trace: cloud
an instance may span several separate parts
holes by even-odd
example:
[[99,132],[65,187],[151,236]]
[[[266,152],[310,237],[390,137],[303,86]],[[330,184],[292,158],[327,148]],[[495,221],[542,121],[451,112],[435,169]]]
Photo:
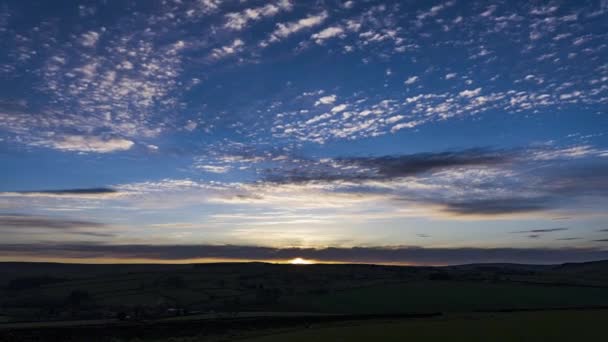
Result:
[[509,152],[480,149],[467,150],[452,152],[424,153],[405,155],[374,157],[350,157],[336,158],[323,163],[305,163],[292,169],[268,170],[267,179],[272,181],[285,182],[332,181],[340,180],[355,181],[374,179],[391,179],[415,175],[436,170],[466,166],[498,165],[509,161],[513,156]]
[[262,180],[241,188],[243,192],[239,202],[279,205],[286,195],[300,197],[300,205],[311,205],[311,196],[317,199],[342,199],[344,205],[354,205],[372,200],[383,204],[387,210],[394,207],[412,208],[423,216],[433,215],[437,217],[463,217],[482,219],[526,215],[539,215],[546,212],[569,212],[574,209],[584,213],[602,211],[599,205],[608,195],[608,164],[596,161],[582,168],[551,161],[538,161],[528,149],[497,150],[479,148],[469,150],[372,157],[342,157],[315,159],[302,158],[281,160],[278,164],[258,170]]
[[242,30],[252,22],[261,20],[266,17],[271,17],[282,11],[290,11],[293,7],[291,0],[279,0],[274,3],[267,4],[259,7],[245,9],[239,12],[233,12],[225,15],[226,19],[227,19],[223,27],[234,30]]
[[184,127],[186,130],[191,132],[195,130],[198,126],[199,125],[195,122],[191,120],[188,120],[187,124]]
[[60,195],[88,194],[103,194],[116,193],[117,191],[113,189],[109,188],[80,188],[78,189],[73,189],[51,190],[33,191],[23,192],[19,192],[24,194],[29,193]]
[[324,29],[319,32],[312,35],[311,38],[318,44],[322,44],[325,40],[341,36],[344,32],[343,28],[339,26],[332,26],[334,27],[329,27]]
[[404,84],[409,85],[416,83],[419,79],[419,77],[417,76],[413,76],[409,77],[405,82],[404,80]]
[[350,1],[345,1],[342,5],[344,8],[349,9],[353,7],[354,5],[354,1],[348,0]]
[[[244,145],[242,150],[220,150],[196,161],[193,167],[210,173],[222,173],[247,167],[256,178],[246,181],[237,182],[172,179],[115,185],[107,189],[82,189],[0,193],[0,199],[8,199],[8,203],[21,203],[33,208],[56,208],[62,210],[70,199],[116,199],[112,204],[125,208],[165,209],[198,205],[232,205],[250,209],[261,208],[299,212],[329,208],[336,211],[334,216],[324,218],[325,222],[337,222],[339,216],[363,222],[380,218],[391,219],[399,217],[432,217],[439,220],[473,220],[504,219],[516,217],[578,216],[604,213],[601,204],[608,195],[608,164],[596,161],[582,168],[558,161],[536,160],[528,149],[498,150],[483,148],[456,151],[361,157],[309,158],[280,151],[255,151]],[[370,215],[367,211],[372,207],[381,212],[380,216]],[[529,234],[539,234],[543,231],[525,231]],[[62,199],[61,207],[54,198]],[[98,206],[99,201],[88,206]]]
[[394,126],[391,128],[391,132],[393,133],[405,128],[413,128],[425,122],[421,120],[414,120],[416,121],[411,121],[403,123],[398,124]]
[[608,251],[596,248],[431,248],[400,246],[376,247],[328,248],[315,249],[309,248],[278,248],[254,246],[222,245],[111,245],[91,243],[89,244],[0,244],[0,255],[12,256],[22,258],[57,258],[102,259],[106,258],[121,259],[128,263],[130,259],[146,259],[162,261],[192,260],[194,262],[201,259],[284,261],[298,257],[322,261],[353,263],[403,264],[428,265],[452,265],[478,263],[519,263],[552,264],[571,262],[584,262],[608,259]]
[[67,229],[65,230],[80,228],[103,227],[106,225],[101,223],[88,221],[64,219],[60,218],[52,218],[40,216],[19,215],[15,214],[13,215],[0,215],[0,228],[16,228],[23,229],[34,228],[57,229]]
[[569,229],[567,228],[549,228],[545,229],[536,229],[520,231],[512,232],[515,233],[544,233],[560,231],[565,231]]
[[69,151],[105,153],[128,150],[135,144],[132,141],[121,138],[111,138],[105,139],[100,137],[94,136],[67,135],[54,140],[49,141],[50,146],[60,150]]
[[547,198],[506,197],[508,198],[473,199],[462,201],[458,201],[447,203],[445,205],[444,211],[449,213],[461,215],[495,215],[544,211],[552,207]]
[[26,195],[29,194],[43,195],[45,194],[61,196],[64,195],[78,195],[85,194],[83,195],[96,194],[112,194],[117,192],[116,190],[109,188],[79,188],[77,189],[71,189],[49,190],[23,191],[17,193]]
[[334,107],[330,110],[333,113],[338,113],[344,111],[347,107],[348,109],[348,105],[344,104],[341,104]]
[[[551,212],[567,215],[587,214],[602,211],[599,205],[608,195],[608,162],[594,161],[582,168],[550,160],[537,160],[530,149],[499,150],[482,148],[455,151],[360,157],[309,158],[280,150],[260,151],[245,146],[229,153],[229,149],[222,149],[196,160],[193,167],[210,173],[222,173],[247,168],[257,177],[246,182],[196,181],[185,179],[167,179],[145,182],[113,185],[111,190],[4,192],[0,196],[16,202],[12,197],[53,197],[69,199],[115,199],[132,208],[173,208],[195,204],[214,203],[252,207],[291,208],[302,210],[309,208],[331,207],[337,210],[364,209],[366,203],[375,203],[384,210],[385,216],[399,215],[398,210],[406,210],[409,216],[424,217],[432,216],[441,219],[473,219],[504,218],[516,216],[536,216]],[[54,207],[57,203],[37,201],[36,207]],[[362,213],[361,220],[369,219]]]
[[261,46],[265,46],[271,43],[277,42],[291,35],[301,31],[312,27],[317,26],[324,22],[328,16],[327,11],[322,11],[321,13],[314,15],[309,16],[305,18],[300,19],[294,22],[282,23],[276,23],[276,29],[271,33],[269,38],[261,43],[260,44]]
[[427,18],[433,17],[439,14],[440,12],[454,4],[454,1],[447,1],[447,2],[433,6],[429,10],[421,12],[417,15],[417,19],[419,20],[423,20]]
[[324,96],[320,98],[315,102],[315,106],[333,104],[336,100],[337,99],[336,95],[327,95],[329,96]]
[[211,52],[211,57],[216,60],[224,58],[242,51],[243,45],[244,47],[244,43],[242,40],[237,38],[231,43],[222,47],[213,49],[212,54]]
[[482,89],[483,88],[476,88],[476,89],[460,91],[459,96],[468,98],[475,97],[479,95]]
[[69,189],[47,190],[20,191],[12,192],[0,192],[0,197],[28,197],[51,198],[59,198],[90,199],[107,199],[118,198],[127,194],[112,188],[105,188],[89,188]]
[[353,164],[374,169],[376,169],[379,175],[388,178],[399,177],[421,173],[433,170],[452,167],[482,165],[495,165],[507,162],[512,157],[509,152],[480,149],[470,149],[460,151],[450,152],[428,153],[423,153],[395,156],[388,156],[373,158],[359,158],[343,159],[348,164]]
[[199,0],[199,4],[202,6],[204,14],[205,13],[207,13],[212,12],[218,9],[223,2],[223,0]]
[[560,148],[544,149],[533,151],[533,158],[540,160],[567,159],[581,158],[591,156],[600,156],[603,152],[596,149],[589,145],[580,145],[578,146],[573,146],[564,148]]
[[222,174],[220,173],[225,173],[229,172],[231,168],[230,166],[210,165],[197,165],[196,168],[200,169],[206,172],[215,173]]
[[89,31],[89,32],[82,34],[80,42],[83,46],[90,47],[94,47],[97,43],[98,40],[100,36],[100,34],[94,31]]

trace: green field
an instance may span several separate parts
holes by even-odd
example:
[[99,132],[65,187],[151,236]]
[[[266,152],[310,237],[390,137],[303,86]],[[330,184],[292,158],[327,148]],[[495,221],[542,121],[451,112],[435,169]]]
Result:
[[[0,264],[0,340],[7,336],[16,341],[66,340],[103,342],[116,341],[204,341],[214,338],[229,340],[257,337],[263,340],[296,341],[306,339],[357,341],[378,338],[382,340],[477,340],[492,341],[509,340],[592,340],[608,319],[608,262],[541,266],[537,265],[486,264],[435,268],[362,265],[312,265],[302,266],[265,264],[127,265]],[[403,319],[404,314],[420,314],[442,313],[432,317]]]
[[605,325],[608,321],[608,311],[602,310],[590,311],[530,312],[520,313],[478,314],[451,316],[445,318],[375,322],[354,322],[298,329],[290,332],[274,334],[242,340],[249,342],[269,342],[288,341],[292,342],[329,341],[466,341],[599,341],[606,336]]
[[549,286],[463,282],[426,281],[420,282],[375,286],[343,291],[321,295],[294,296],[281,298],[282,309],[289,309],[294,311],[340,313],[403,313],[426,312],[450,312],[488,310],[538,308],[602,306],[608,306],[608,291],[604,288],[586,288],[570,286]]

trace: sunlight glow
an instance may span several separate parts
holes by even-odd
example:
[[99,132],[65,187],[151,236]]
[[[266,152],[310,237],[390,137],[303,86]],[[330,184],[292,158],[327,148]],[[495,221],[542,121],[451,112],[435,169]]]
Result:
[[295,258],[288,261],[289,264],[300,265],[304,265],[311,264],[315,263],[311,260],[309,260],[301,258],[297,257],[299,258]]

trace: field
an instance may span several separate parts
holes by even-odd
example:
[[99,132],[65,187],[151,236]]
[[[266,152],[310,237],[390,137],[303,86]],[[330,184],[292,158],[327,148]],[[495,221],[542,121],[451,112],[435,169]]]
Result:
[[330,294],[297,296],[288,297],[281,300],[282,308],[310,312],[359,313],[447,312],[490,311],[494,310],[569,307],[608,306],[608,290],[603,288],[589,288],[570,286],[544,286],[446,281],[426,281],[390,285],[374,286],[338,292]]
[[287,331],[312,338],[332,340],[347,331],[360,338],[380,333],[389,338],[402,339],[404,332],[431,339],[451,334],[470,340],[500,331],[507,341],[524,334],[526,340],[564,330],[556,335],[566,338],[575,329],[581,329],[581,336],[598,333],[599,321],[608,321],[608,262],[540,266],[536,265],[489,264],[446,267],[409,267],[362,265],[282,265],[257,263],[237,264],[167,265],[81,265],[0,263],[0,341],[163,341],[169,339],[176,341],[229,340],[267,335],[270,340],[278,333]]
[[288,341],[292,342],[329,341],[375,341],[381,336],[382,341],[542,341],[593,341],[605,335],[605,325],[608,320],[608,311],[603,310],[591,311],[530,312],[464,315],[434,319],[407,320],[399,321],[353,322],[301,329],[297,329],[291,332],[270,334],[265,336],[242,340],[249,342],[271,342]]

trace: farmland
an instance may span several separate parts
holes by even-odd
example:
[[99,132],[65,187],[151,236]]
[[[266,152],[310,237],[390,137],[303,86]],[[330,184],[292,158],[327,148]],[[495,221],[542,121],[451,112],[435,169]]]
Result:
[[355,321],[353,331],[381,329],[397,339],[403,330],[435,330],[430,326],[437,326],[448,332],[454,324],[463,328],[454,334],[468,334],[467,325],[477,321],[501,330],[501,325],[511,325],[531,317],[539,318],[539,326],[555,324],[557,320],[572,317],[573,322],[605,318],[608,306],[607,262],[543,266],[525,265],[472,265],[448,267],[413,267],[358,265],[287,265],[256,263],[181,265],[117,265],[1,264],[0,337],[17,336],[16,340],[37,341],[40,334],[57,337],[57,341],[64,340],[66,331],[74,337],[94,334],[99,342],[119,338],[129,341],[134,335],[146,341],[160,336],[179,338],[225,336],[251,337],[251,333],[273,335],[278,331],[303,331],[303,335],[312,334],[305,327],[316,326],[322,334],[341,334],[339,324]]
[[300,329],[296,329],[290,332],[276,333],[244,340],[250,342],[260,342],[291,341],[295,342],[324,341],[369,341],[382,336],[382,341],[402,341],[406,340],[425,341],[531,341],[572,341],[576,340],[591,341],[604,334],[603,326],[608,318],[608,311],[562,311],[560,312],[527,312],[491,314],[463,315],[433,319],[384,321],[352,322]]

